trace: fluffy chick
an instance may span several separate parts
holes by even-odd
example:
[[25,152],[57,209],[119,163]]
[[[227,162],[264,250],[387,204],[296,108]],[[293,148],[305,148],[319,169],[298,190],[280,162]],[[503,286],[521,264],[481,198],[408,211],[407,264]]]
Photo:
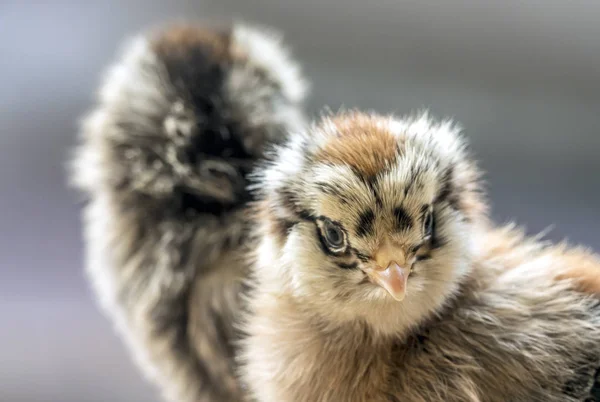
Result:
[[100,92],[98,103],[84,122],[73,168],[73,181],[88,199],[84,217],[87,271],[101,305],[127,343],[144,373],[159,385],[166,399],[172,401],[239,401],[242,395],[235,371],[235,341],[239,335],[234,324],[241,308],[240,300],[247,264],[242,258],[247,232],[247,174],[268,143],[281,141],[288,132],[304,127],[302,104],[306,86],[295,63],[272,32],[241,25],[219,30],[184,25],[169,27],[140,35],[125,48],[122,56],[109,71]]
[[404,120],[355,112],[326,118],[305,133],[295,135],[275,152],[277,158],[258,172],[255,184],[258,196],[256,225],[257,247],[252,272],[256,285],[249,299],[250,310],[245,326],[248,336],[243,342],[243,378],[256,401],[298,402],[303,401],[584,401],[600,392],[595,379],[600,363],[600,262],[596,256],[583,250],[542,244],[511,227],[497,228],[488,219],[476,166],[469,156],[457,127],[450,122],[436,122],[424,115]]

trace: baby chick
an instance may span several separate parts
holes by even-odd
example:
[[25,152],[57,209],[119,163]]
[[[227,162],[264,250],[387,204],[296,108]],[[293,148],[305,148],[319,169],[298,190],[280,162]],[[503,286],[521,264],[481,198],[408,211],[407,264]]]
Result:
[[256,159],[262,157],[265,144],[282,141],[287,132],[304,127],[302,104],[306,86],[295,63],[273,33],[242,25],[222,30],[208,29],[191,26],[175,26],[142,35],[131,42],[118,62],[110,69],[100,92],[98,104],[84,122],[73,168],[73,180],[88,198],[85,214],[85,229],[87,270],[101,305],[127,343],[145,374],[160,387],[167,400],[180,402],[237,401],[243,399],[236,373],[235,341],[240,334],[234,329],[248,264],[242,259],[247,231],[247,175]]
[[589,252],[561,245],[551,246],[523,236],[515,227],[496,227],[489,221],[476,167],[467,152],[458,128],[450,122],[436,122],[424,115],[404,120],[355,112],[328,117],[304,133],[294,135],[275,151],[276,158],[258,171],[254,185],[258,199],[255,216],[257,244],[251,273],[256,283],[249,295],[249,311],[244,328],[242,377],[256,401],[272,402],[495,401],[590,401],[600,393],[597,376],[600,365],[600,259]]

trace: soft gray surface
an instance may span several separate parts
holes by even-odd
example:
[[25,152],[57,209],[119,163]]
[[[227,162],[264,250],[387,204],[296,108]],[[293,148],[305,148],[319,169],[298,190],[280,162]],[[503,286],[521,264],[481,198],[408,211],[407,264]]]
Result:
[[157,401],[156,392],[141,379],[107,321],[97,312],[83,277],[77,197],[65,187],[64,165],[80,116],[89,107],[102,70],[113,57],[122,39],[146,26],[180,17],[210,20],[236,18],[269,24],[285,30],[287,38],[314,83],[310,109],[314,114],[325,104],[335,110],[342,106],[402,113],[428,106],[436,115],[450,115],[462,122],[487,175],[496,218],[503,222],[513,218],[533,233],[555,224],[549,238],[581,242],[600,251],[600,236],[596,235],[600,220],[600,117],[600,2],[546,0],[448,1],[268,0],[152,1],[115,0],[83,2],[0,2],[0,210],[0,314],[5,318],[0,333],[0,401],[45,401],[68,402],[93,401]]

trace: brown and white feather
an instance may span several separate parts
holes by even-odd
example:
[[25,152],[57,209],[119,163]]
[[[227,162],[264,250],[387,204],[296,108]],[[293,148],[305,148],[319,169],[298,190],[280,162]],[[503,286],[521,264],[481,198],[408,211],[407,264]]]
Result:
[[[515,227],[497,227],[489,220],[476,166],[469,156],[456,124],[435,121],[425,114],[403,119],[354,112],[326,118],[303,134],[295,135],[275,152],[276,158],[257,173],[255,186],[259,199],[255,229],[258,241],[252,273],[257,283],[249,297],[250,312],[244,324],[248,337],[243,340],[243,377],[256,401],[544,401],[582,401],[591,396],[595,373],[600,366],[600,310],[598,286],[600,263],[597,256],[583,250],[551,245],[524,237]],[[367,273],[377,262],[377,251],[391,246],[396,260],[405,264],[414,245],[421,245],[406,286],[406,296],[400,303],[368,279]],[[322,220],[335,222],[343,229],[347,245],[346,253],[335,253],[324,245],[319,230]],[[423,244],[421,213],[431,207],[436,221],[434,235]]]

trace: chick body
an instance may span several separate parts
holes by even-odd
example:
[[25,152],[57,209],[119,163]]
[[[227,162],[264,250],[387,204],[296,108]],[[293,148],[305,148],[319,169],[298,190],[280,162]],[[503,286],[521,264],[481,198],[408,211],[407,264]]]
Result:
[[294,62],[273,32],[241,25],[220,29],[180,24],[137,36],[126,46],[121,57],[109,70],[100,91],[97,104],[83,123],[72,171],[73,182],[86,195],[84,222],[86,249],[86,270],[100,304],[127,344],[143,372],[160,388],[166,400],[179,402],[238,401],[244,399],[236,371],[236,341],[240,335],[234,324],[243,308],[240,297],[244,290],[247,266],[244,256],[248,229],[247,206],[251,197],[247,190],[247,176],[256,160],[262,157],[266,144],[279,142],[291,131],[304,127],[302,106],[305,84]]
[[[292,137],[280,151],[279,159],[265,167],[258,180],[260,220],[256,225],[259,242],[252,271],[257,282],[250,296],[250,311],[245,328],[249,336],[243,340],[243,378],[257,401],[592,401],[599,393],[597,374],[600,366],[600,260],[593,253],[563,245],[549,245],[524,237],[515,227],[497,227],[489,220],[476,169],[455,126],[448,122],[437,123],[425,115],[405,120],[359,113],[328,117],[303,136]],[[381,264],[377,257],[383,247],[394,262],[410,271],[404,299],[397,301],[367,274]],[[322,222],[334,222],[344,234],[345,246],[339,246],[338,236],[333,236],[334,249]],[[434,228],[429,229],[428,210],[433,211]]]

